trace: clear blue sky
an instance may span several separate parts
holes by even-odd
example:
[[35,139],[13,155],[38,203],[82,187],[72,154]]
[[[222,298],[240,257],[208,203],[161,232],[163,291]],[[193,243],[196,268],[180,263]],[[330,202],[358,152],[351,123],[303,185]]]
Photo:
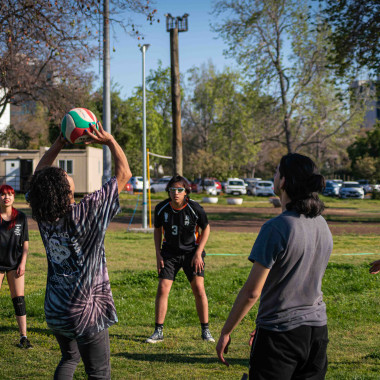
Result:
[[[138,46],[139,43],[151,44],[146,54],[146,73],[157,68],[160,59],[165,67],[170,66],[170,55],[169,34],[166,30],[166,19],[164,15],[169,12],[174,17],[189,13],[188,22],[189,30],[179,34],[179,60],[180,72],[184,73],[193,66],[199,66],[211,60],[218,70],[223,70],[224,66],[236,67],[235,61],[224,57],[223,51],[226,47],[223,40],[219,38],[217,34],[211,31],[210,24],[212,17],[210,13],[212,8],[212,0],[157,0],[153,7],[157,9],[160,23],[155,22],[151,26],[143,17],[130,14],[134,22],[142,26],[139,30],[144,33],[144,41],[127,35],[118,28],[111,32],[111,78],[113,82],[120,84],[122,97],[130,96],[135,86],[141,86],[142,80],[142,54]],[[99,74],[99,61],[93,64],[94,73]],[[102,77],[95,84],[97,88],[101,83]]]

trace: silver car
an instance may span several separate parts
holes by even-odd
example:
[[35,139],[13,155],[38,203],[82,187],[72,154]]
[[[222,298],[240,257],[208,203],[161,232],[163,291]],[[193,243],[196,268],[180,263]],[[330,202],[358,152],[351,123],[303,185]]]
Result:
[[271,181],[258,181],[255,186],[255,195],[258,196],[274,196],[274,183]]
[[327,180],[325,189],[324,189],[322,194],[326,196],[339,196],[339,193],[340,187],[336,182],[329,180]]
[[[133,187],[133,191],[136,192],[142,192],[143,190],[143,177],[141,176],[133,176],[129,181],[129,182]],[[149,186],[149,183],[147,179],[146,181],[146,188],[150,187]]]
[[364,199],[364,191],[361,185],[357,182],[345,181],[347,182],[343,182],[342,186],[340,189],[339,193],[339,197],[343,199],[348,198]]
[[157,182],[152,184],[150,188],[151,193],[164,192],[168,183],[172,177],[162,177],[162,178],[157,181]]
[[210,195],[217,195],[218,193],[215,181],[211,179],[204,179],[199,182],[197,186],[197,192],[200,193],[203,191]]
[[261,180],[261,178],[248,178],[244,180],[246,184],[247,195],[256,195],[255,187],[257,183],[257,182]]

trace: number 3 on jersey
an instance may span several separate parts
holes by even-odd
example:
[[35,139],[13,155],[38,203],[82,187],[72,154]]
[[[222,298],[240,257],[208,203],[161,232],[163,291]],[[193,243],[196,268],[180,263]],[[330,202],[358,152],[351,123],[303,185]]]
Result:
[[178,235],[178,226],[176,225],[172,225],[172,235]]

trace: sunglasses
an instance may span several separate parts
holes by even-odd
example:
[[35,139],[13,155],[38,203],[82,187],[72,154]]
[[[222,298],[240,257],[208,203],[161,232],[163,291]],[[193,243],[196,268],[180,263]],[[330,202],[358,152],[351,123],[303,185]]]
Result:
[[177,191],[179,193],[181,193],[185,191],[185,188],[169,188],[169,190],[171,193],[175,193]]

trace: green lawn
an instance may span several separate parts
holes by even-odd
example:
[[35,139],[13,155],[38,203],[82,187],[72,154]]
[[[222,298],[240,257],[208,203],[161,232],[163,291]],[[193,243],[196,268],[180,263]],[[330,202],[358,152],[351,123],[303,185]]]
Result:
[[[240,379],[243,373],[247,371],[249,353],[248,334],[253,329],[257,307],[256,305],[233,334],[228,358],[231,365],[228,369],[217,362],[215,351],[215,344],[205,343],[200,339],[200,328],[191,291],[184,273],[180,272],[171,292],[165,328],[165,340],[162,344],[150,345],[143,343],[144,339],[152,333],[154,324],[154,299],[157,285],[153,239],[152,235],[121,232],[108,232],[106,240],[107,259],[113,293],[120,322],[110,329],[112,374],[112,379]],[[379,276],[369,275],[368,264],[380,256],[379,237],[372,235],[343,235],[334,237],[334,251],[324,279],[323,290],[328,312],[330,342],[328,350],[329,362],[328,379],[378,379],[380,368],[380,348],[379,343],[380,329]],[[18,349],[15,345],[18,335],[11,301],[6,280],[0,292],[0,366],[2,379],[50,379],[60,358],[58,345],[44,322],[43,304],[46,275],[46,260],[39,234],[35,231],[30,232],[30,249],[26,279],[26,298],[28,317],[29,336],[35,348],[28,351]],[[210,311],[210,328],[216,339],[237,294],[247,277],[252,264],[246,259],[257,235],[244,233],[212,232],[207,246],[206,271],[206,290],[208,295]],[[76,371],[75,379],[86,378],[82,363]],[[372,255],[353,255],[356,253],[372,253]],[[235,254],[227,256],[219,254]]]

